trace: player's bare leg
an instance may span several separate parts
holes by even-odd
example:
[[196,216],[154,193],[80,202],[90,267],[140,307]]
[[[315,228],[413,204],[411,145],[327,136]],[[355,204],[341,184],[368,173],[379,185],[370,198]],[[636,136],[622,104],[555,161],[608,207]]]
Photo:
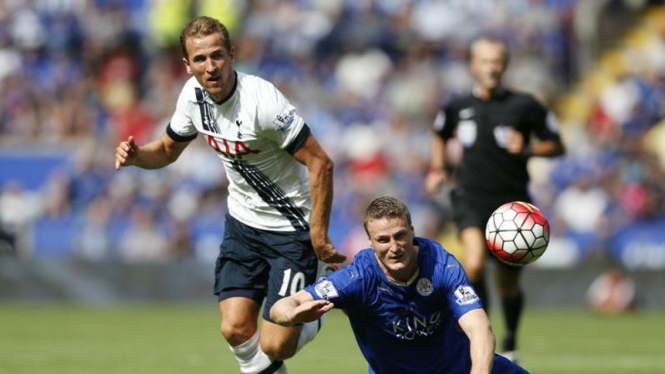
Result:
[[511,359],[511,361],[517,361],[516,342],[518,325],[522,313],[524,300],[520,285],[521,268],[512,266],[497,266],[497,288],[501,301],[506,329],[506,333],[503,339],[503,344],[502,348],[507,358]]
[[262,349],[274,360],[284,360],[294,356],[298,352],[308,343],[315,338],[321,327],[325,318],[325,315],[318,320],[310,322],[294,327],[284,327],[268,321],[263,320],[260,330],[261,342]]
[[485,311],[489,314],[489,296],[486,290],[485,277],[485,264],[487,252],[484,234],[479,227],[469,227],[462,230],[460,234],[460,238],[464,247],[464,258],[463,265],[468,277],[469,281],[482,301],[484,306]]
[[257,322],[260,306],[256,301],[248,298],[240,297],[232,297],[219,302],[219,309],[221,316],[221,332],[224,337],[231,346],[237,346],[249,340],[254,335],[257,330]]
[[222,319],[221,324],[221,333],[230,345],[231,350],[234,354],[240,366],[241,372],[246,374],[263,373],[285,373],[286,369],[281,361],[274,361],[261,349],[257,327],[257,321],[261,305],[256,301],[249,298],[241,297],[232,297],[219,302],[219,308]]
[[277,360],[285,360],[292,357],[296,352],[299,338],[302,326],[284,327],[268,321],[263,320],[260,330],[260,341],[262,350],[274,361]]

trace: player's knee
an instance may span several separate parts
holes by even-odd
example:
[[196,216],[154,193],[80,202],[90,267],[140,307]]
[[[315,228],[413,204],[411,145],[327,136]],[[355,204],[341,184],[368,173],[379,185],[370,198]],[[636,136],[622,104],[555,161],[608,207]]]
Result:
[[255,330],[250,327],[223,321],[221,325],[221,333],[229,344],[232,346],[236,346],[241,344],[249,340],[254,334]]
[[274,340],[262,339],[261,342],[261,347],[264,352],[270,357],[271,361],[275,361],[279,360],[282,361],[290,358],[294,356],[296,352],[296,347],[288,344],[284,344],[284,342],[278,342]]

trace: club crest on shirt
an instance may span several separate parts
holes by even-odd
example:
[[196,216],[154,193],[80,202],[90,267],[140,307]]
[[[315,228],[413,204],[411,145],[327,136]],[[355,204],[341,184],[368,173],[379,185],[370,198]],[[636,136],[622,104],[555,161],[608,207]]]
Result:
[[328,280],[324,280],[314,285],[314,290],[319,297],[323,299],[328,300],[332,298],[335,298],[339,296],[339,294],[332,282]]
[[456,297],[456,303],[459,305],[466,305],[471,304],[479,300],[479,298],[476,294],[472,287],[463,285],[460,285],[455,291],[454,293]]
[[501,125],[496,126],[493,131],[496,142],[498,146],[502,148],[506,148],[508,143],[508,139],[510,127],[503,124],[499,124]]
[[430,280],[426,278],[422,278],[417,281],[416,288],[418,293],[423,296],[429,296],[433,291],[433,286]]
[[277,116],[273,122],[281,131],[285,131],[289,129],[293,123],[296,110],[293,106],[289,106],[284,108],[281,113]]
[[477,137],[477,125],[475,121],[471,120],[463,120],[458,122],[457,136],[460,141],[464,147],[468,147],[472,146],[475,142]]

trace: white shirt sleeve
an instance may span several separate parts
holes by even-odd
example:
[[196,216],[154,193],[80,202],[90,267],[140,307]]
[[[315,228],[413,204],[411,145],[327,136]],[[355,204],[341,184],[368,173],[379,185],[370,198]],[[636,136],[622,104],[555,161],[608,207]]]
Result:
[[259,99],[258,110],[258,127],[265,136],[279,145],[283,149],[287,148],[296,138],[305,124],[304,119],[298,114],[297,110],[284,96],[278,89],[268,82],[264,80],[264,84],[260,85],[258,95]]
[[190,137],[197,134],[198,132],[191,118],[192,109],[192,100],[190,100],[190,96],[194,95],[194,88],[189,84],[185,84],[178,98],[175,111],[171,119],[170,126],[171,130],[176,134],[183,137]]

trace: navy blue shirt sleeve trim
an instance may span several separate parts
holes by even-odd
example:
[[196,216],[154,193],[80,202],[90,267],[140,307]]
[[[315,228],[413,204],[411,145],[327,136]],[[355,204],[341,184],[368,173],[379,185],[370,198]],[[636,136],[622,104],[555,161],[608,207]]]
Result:
[[300,132],[295,138],[289,146],[285,149],[289,154],[293,154],[296,151],[301,147],[302,147],[309,136],[311,132],[307,124],[304,124],[303,127]]
[[194,134],[189,136],[183,136],[178,134],[171,128],[170,123],[168,124],[166,131],[167,133],[170,138],[177,142],[187,142],[193,140],[197,137],[198,134]]

